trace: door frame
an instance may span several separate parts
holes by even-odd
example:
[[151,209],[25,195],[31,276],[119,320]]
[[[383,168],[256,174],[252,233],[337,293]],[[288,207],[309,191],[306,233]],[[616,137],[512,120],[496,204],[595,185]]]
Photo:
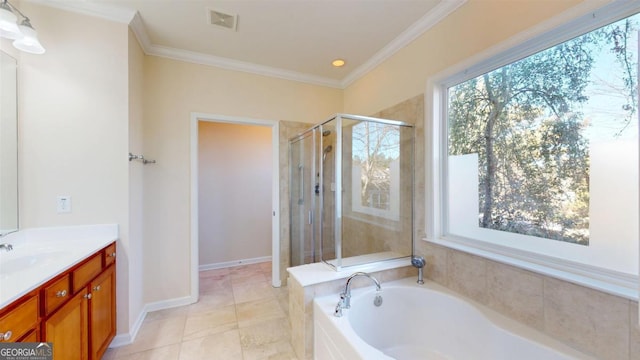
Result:
[[197,302],[199,291],[199,222],[198,199],[198,125],[199,121],[270,127],[272,143],[272,235],[272,286],[281,287],[280,264],[280,213],[279,180],[280,176],[279,161],[279,122],[274,120],[256,119],[196,112],[191,112],[191,137],[190,144],[191,160],[190,195],[191,199],[190,214],[190,234],[191,258],[190,262],[191,268],[191,299]]

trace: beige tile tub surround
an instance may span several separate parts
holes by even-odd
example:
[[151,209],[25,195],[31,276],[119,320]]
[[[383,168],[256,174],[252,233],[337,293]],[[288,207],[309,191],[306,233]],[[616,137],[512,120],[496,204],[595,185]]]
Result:
[[[288,281],[289,295],[289,316],[291,323],[291,343],[299,359],[313,359],[313,299],[317,296],[336,294],[336,304],[338,300],[338,295],[345,286],[346,277],[351,275],[352,271],[344,271],[344,278],[334,280],[307,286],[302,286],[294,277],[290,277]],[[379,280],[384,288],[384,283],[387,282],[412,276],[417,276],[417,270],[408,265],[400,268],[369,273]],[[355,278],[352,283],[354,288],[372,286],[371,280],[364,278]]]
[[550,335],[581,351],[605,359],[640,359],[640,330],[638,324],[638,303],[493,261],[480,257],[422,241],[425,236],[425,196],[424,192],[425,176],[424,109],[424,93],[371,115],[403,121],[416,125],[415,162],[415,205],[414,209],[416,253],[425,257],[426,261],[425,273],[427,278],[475,300],[505,315]]
[[638,302],[633,301],[567,282],[507,265],[424,241],[416,241],[417,254],[423,254],[427,262],[425,276],[430,279],[483,304],[513,319],[526,324],[585,353],[601,359],[614,360],[640,359],[640,328],[638,324]]
[[[420,240],[425,236],[424,158],[425,154],[424,133],[424,95],[420,94],[371,116],[403,121],[416,125],[415,184],[415,206],[414,211],[416,252],[426,258],[425,277],[477,301],[507,316],[530,326],[572,346],[578,350],[602,359],[640,359],[640,327],[638,323],[638,303],[556,279]],[[293,279],[289,281],[289,308],[292,333],[291,343],[299,359],[311,359],[313,355],[313,324],[312,301],[315,296],[339,293],[344,285],[344,280],[303,287]],[[415,275],[415,269],[407,267],[402,274],[384,279],[389,280]],[[288,242],[288,222],[285,231]],[[288,249],[288,243],[282,247]]]

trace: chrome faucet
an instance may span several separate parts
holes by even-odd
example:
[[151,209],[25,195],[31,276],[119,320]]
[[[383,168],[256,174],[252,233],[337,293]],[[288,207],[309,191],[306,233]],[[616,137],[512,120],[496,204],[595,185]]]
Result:
[[[372,280],[375,284],[377,292],[381,291],[381,287],[380,283],[376,278],[369,274],[364,272],[357,272],[348,277],[345,287],[343,291],[340,295],[340,299],[335,309],[334,316],[338,317],[342,317],[342,309],[350,309],[351,287],[351,282],[355,277],[362,276],[366,277]],[[380,306],[382,302],[382,297],[378,293],[374,301],[375,306]]]
[[424,257],[420,256],[415,256],[414,254],[411,259],[411,263],[414,267],[418,268],[418,278],[417,283],[421,285],[424,284],[423,275],[423,269],[426,263]]
[[3,243],[4,244],[0,244],[0,249],[3,249],[8,252],[9,251],[13,250],[13,246],[11,244]]

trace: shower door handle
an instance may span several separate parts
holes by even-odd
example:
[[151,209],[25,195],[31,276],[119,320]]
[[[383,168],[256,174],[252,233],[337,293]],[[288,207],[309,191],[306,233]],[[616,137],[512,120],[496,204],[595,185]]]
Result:
[[304,192],[304,170],[303,165],[299,165],[298,167],[299,173],[299,180],[300,184],[299,191],[299,197],[298,204],[301,205],[304,203],[304,197],[305,199]]
[[313,216],[312,211],[308,211],[308,223],[310,226],[313,222]]

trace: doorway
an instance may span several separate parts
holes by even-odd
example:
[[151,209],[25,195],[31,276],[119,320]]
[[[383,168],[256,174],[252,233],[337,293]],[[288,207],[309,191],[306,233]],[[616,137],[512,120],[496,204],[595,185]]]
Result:
[[[237,265],[247,260],[255,262],[260,261],[260,256],[253,256],[250,252],[244,257],[240,256],[243,246],[246,250],[247,244],[227,242],[223,251],[228,253],[232,257],[225,260],[219,257],[201,256],[199,242],[201,211],[217,211],[200,206],[200,201],[208,201],[201,198],[202,194],[206,195],[212,189],[202,189],[202,193],[199,185],[200,173],[199,144],[201,124],[218,124],[222,130],[233,130],[233,125],[269,128],[271,133],[271,147],[270,166],[271,180],[270,209],[266,209],[271,213],[271,233],[270,237],[271,247],[272,275],[272,286],[277,287],[281,286],[279,264],[280,258],[279,195],[279,130],[278,121],[241,118],[201,113],[191,113],[191,241],[191,294],[192,300],[197,301],[199,287],[198,282],[198,274],[201,269],[200,264],[201,259],[212,263],[204,264],[205,268],[223,267]],[[241,212],[242,208],[251,205],[233,204],[227,203],[222,206],[229,206],[228,213],[232,214]],[[230,229],[244,221],[247,228],[251,226],[250,219],[234,219],[236,225],[228,224]],[[219,155],[217,161],[225,161],[229,159],[221,159]],[[209,252],[212,250],[205,248],[201,250]],[[237,166],[238,174],[243,171]],[[218,231],[209,227],[209,231]],[[225,186],[225,184],[218,184],[215,186]],[[222,201],[225,197],[221,193]],[[248,193],[252,189],[247,189]]]

